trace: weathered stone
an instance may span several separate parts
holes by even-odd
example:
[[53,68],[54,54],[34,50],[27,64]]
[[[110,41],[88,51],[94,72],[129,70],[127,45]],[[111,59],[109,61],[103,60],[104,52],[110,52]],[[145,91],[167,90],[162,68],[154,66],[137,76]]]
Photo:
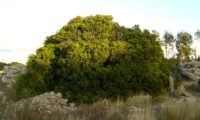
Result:
[[128,111],[131,112],[139,112],[144,111],[142,110],[144,109],[140,108],[134,106],[130,106],[129,108],[128,106]]
[[188,62],[190,63],[181,64],[179,67],[179,69],[182,75],[190,80],[197,81],[199,81],[200,79],[200,62]]
[[189,93],[184,91],[176,91],[174,95],[176,95],[174,96],[178,98],[179,97],[188,97],[193,96]]
[[60,93],[48,92],[50,93],[45,93],[31,98],[23,99],[11,105],[8,105],[4,111],[3,116],[4,119],[10,120],[11,118],[8,117],[13,117],[13,118],[17,117],[18,113],[19,113],[24,110],[31,112],[33,112],[41,116],[45,119],[50,115],[57,112],[59,113],[63,113],[63,114],[67,113],[76,109],[75,105],[71,103],[67,103],[67,99],[63,99],[61,94]]
[[6,85],[10,87],[13,82],[15,82],[17,76],[21,75],[21,74],[25,73],[25,68],[26,70],[25,65],[18,63],[8,66],[4,66],[4,68],[2,72],[2,82],[8,84]]
[[4,91],[0,91],[0,96],[4,95],[6,93]]

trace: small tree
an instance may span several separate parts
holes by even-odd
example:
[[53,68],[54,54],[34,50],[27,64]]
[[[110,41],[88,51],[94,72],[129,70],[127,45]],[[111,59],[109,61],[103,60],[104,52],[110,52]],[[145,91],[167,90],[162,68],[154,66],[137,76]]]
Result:
[[[200,41],[200,30],[197,30],[195,33],[195,35],[197,42]],[[195,46],[195,61],[197,58],[197,43]]]
[[173,52],[173,44],[175,40],[173,35],[171,34],[173,33],[171,33],[167,31],[166,31],[163,37],[164,39],[165,53],[166,56],[164,57],[168,58],[169,56],[169,49],[171,46]]
[[195,33],[196,38],[199,39],[200,39],[200,30],[197,30]]
[[190,59],[191,52],[192,50],[190,44],[191,46],[192,40],[192,36],[187,32],[181,32],[177,34],[177,38],[176,45],[178,53],[178,58],[177,56],[178,62],[182,63],[184,61],[189,61]]

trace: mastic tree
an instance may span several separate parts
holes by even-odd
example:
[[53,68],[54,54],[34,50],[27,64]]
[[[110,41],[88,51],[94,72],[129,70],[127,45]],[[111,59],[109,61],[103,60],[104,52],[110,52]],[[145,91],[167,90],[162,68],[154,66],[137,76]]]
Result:
[[163,64],[164,56],[158,40],[159,35],[146,29],[142,31],[138,24],[131,28],[127,28],[118,24],[112,20],[112,16],[104,15],[98,15],[94,16],[82,17],[79,16],[71,20],[55,34],[50,36],[45,40],[44,45],[36,51],[36,55],[31,55],[28,60],[27,65],[27,72],[18,79],[14,87],[19,98],[38,94],[48,91],[54,91],[61,92],[63,96],[67,98],[71,101],[89,103],[104,98],[116,98],[120,97],[125,98],[139,92],[147,92],[151,94],[157,94],[162,92],[167,86],[168,74],[161,65]]

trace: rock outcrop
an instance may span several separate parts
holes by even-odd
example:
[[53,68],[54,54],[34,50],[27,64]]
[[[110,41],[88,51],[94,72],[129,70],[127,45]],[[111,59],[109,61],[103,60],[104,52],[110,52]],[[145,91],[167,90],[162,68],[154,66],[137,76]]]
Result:
[[200,79],[200,62],[188,62],[190,63],[181,64],[179,67],[179,69],[182,75],[188,79],[191,80],[195,81],[199,81]]
[[67,99],[63,99],[61,94],[60,93],[48,92],[50,93],[45,93],[31,98],[23,99],[11,105],[8,105],[5,109],[3,113],[3,119],[8,120],[12,120],[12,118],[19,118],[20,114],[21,113],[25,111],[30,114],[31,113],[38,116],[39,117],[38,119],[46,120],[47,118],[53,114],[58,113],[60,114],[61,113],[65,114],[76,109],[74,105],[75,104],[70,103],[69,104]]
[[200,62],[190,62],[186,63],[179,65],[179,70],[181,74],[184,79],[183,83],[182,84],[183,88],[186,89],[190,91],[192,90],[193,92],[198,91],[200,90],[199,81],[200,83]]
[[9,86],[11,86],[12,83],[15,82],[17,76],[18,76],[24,73],[26,68],[25,65],[18,63],[14,63],[16,64],[12,64],[9,66],[4,66],[2,78],[2,83],[5,83]]

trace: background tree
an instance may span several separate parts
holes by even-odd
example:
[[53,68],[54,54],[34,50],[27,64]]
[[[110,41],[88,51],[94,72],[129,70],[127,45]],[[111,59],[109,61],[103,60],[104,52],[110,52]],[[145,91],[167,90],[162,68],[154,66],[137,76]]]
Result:
[[197,42],[195,45],[195,59],[196,61],[198,56],[197,53],[197,46],[200,39],[200,30],[197,30],[195,33],[195,35]]
[[200,30],[197,30],[195,33],[196,39],[200,39]]
[[171,46],[173,52],[173,48],[175,40],[174,37],[172,33],[166,31],[164,34],[163,39],[164,37],[164,41],[162,42],[164,42],[165,52],[166,56],[164,57],[168,58],[169,56],[169,50]]
[[177,39],[176,43],[177,41],[176,45],[178,53],[178,54],[177,58],[180,63],[185,62],[190,60],[191,50],[192,50],[190,44],[191,46],[192,40],[192,36],[187,32],[181,32],[177,34]]

